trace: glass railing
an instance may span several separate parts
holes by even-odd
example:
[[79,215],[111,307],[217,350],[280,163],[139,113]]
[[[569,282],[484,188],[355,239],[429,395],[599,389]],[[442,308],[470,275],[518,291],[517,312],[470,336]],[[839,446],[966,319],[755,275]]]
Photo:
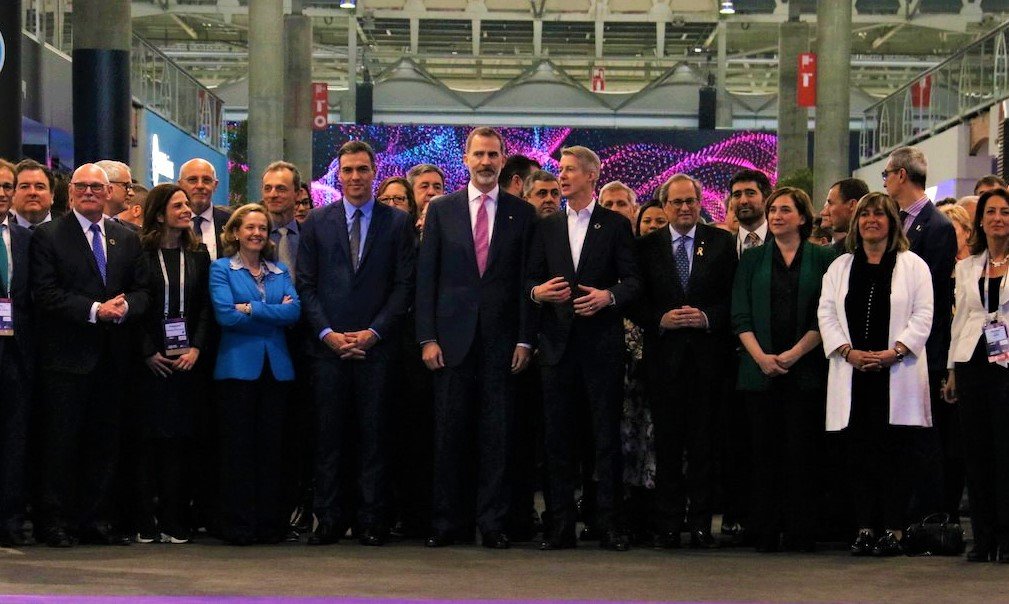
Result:
[[875,161],[899,146],[912,144],[949,127],[1009,97],[1009,55],[1007,51],[1009,24],[1008,20],[981,38],[865,110],[860,140],[860,158],[862,165]]

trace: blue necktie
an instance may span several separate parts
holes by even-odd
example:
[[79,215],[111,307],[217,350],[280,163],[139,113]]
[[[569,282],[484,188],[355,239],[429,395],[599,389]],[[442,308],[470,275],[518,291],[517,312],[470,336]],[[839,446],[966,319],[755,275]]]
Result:
[[97,224],[92,224],[89,230],[93,233],[92,242],[92,249],[103,283],[106,283],[106,274],[107,262],[105,253],[102,244],[102,232],[100,228]]
[[8,265],[9,259],[7,250],[3,240],[3,234],[7,226],[0,223],[0,296],[6,297],[9,290],[9,278]]
[[689,258],[687,252],[686,244],[691,238],[687,236],[684,236],[679,239],[677,247],[674,253],[674,260],[677,273],[683,290],[686,291],[690,272]]

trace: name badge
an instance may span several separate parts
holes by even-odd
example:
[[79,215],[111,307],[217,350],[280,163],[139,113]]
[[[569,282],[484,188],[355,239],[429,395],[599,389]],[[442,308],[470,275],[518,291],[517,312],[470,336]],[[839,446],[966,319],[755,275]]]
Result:
[[13,308],[13,304],[11,299],[7,298],[0,298],[0,336],[14,336]]
[[1003,362],[1009,360],[1009,332],[1005,323],[1001,321],[996,321],[985,326],[984,330],[989,362],[993,363],[998,362]]
[[176,319],[168,319],[164,320],[163,327],[165,338],[165,349],[167,357],[178,356],[190,352],[190,345],[187,332],[185,319],[180,318]]

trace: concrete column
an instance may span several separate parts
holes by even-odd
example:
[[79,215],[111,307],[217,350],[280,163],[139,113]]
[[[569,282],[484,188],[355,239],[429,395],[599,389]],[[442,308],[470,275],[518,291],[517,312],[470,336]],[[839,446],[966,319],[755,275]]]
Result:
[[808,50],[809,40],[809,26],[805,23],[796,20],[781,23],[779,27],[779,45],[778,58],[779,62],[778,103],[778,176],[790,175],[797,170],[808,167],[807,158],[808,110],[797,105],[797,76],[799,55]]
[[852,14],[852,2],[818,2],[817,7],[817,99],[814,142],[814,203],[822,205],[831,184],[850,175],[849,157],[850,69]]
[[536,18],[533,22],[533,36],[534,56],[538,58],[542,55],[543,22],[541,18]]
[[108,158],[129,163],[131,122],[130,69],[130,53],[132,34],[130,15],[131,0],[76,0],[72,15],[74,36],[72,58],[72,103],[74,132],[75,164],[81,164]]
[[665,57],[666,22],[663,20],[656,22],[656,57],[660,59]]
[[348,77],[348,89],[347,93],[348,105],[345,106],[347,110],[345,115],[341,112],[341,121],[348,122],[356,122],[357,116],[357,79],[358,57],[357,23],[356,16],[352,15],[348,19],[348,65],[347,69]]
[[22,67],[21,34],[22,10],[20,2],[0,3],[0,38],[5,42],[5,52],[4,63],[0,70],[0,157],[10,160],[19,160],[22,155],[22,102],[21,81]]
[[723,20],[717,24],[717,54],[716,77],[716,91],[717,95],[716,106],[716,128],[731,128],[733,116],[732,103],[727,90],[727,23]]
[[284,139],[284,158],[299,167],[306,180],[312,176],[312,138],[313,134],[312,121],[312,67],[313,31],[311,18],[303,15],[287,15],[285,19],[285,57],[286,63]]
[[261,175],[268,164],[284,157],[284,125],[285,77],[283,0],[249,0],[249,118],[248,150],[249,166],[247,195],[249,201],[260,200]]

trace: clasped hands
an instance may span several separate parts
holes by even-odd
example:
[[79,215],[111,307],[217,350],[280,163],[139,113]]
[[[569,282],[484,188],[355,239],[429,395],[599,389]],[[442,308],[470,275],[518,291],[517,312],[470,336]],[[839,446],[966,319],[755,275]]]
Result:
[[897,362],[897,354],[893,349],[889,349],[880,351],[864,351],[855,349],[851,349],[848,353],[846,359],[855,369],[866,372],[871,371],[878,371],[888,368]]
[[660,327],[667,330],[672,330],[684,328],[706,328],[707,322],[704,314],[700,309],[693,307],[684,305],[679,308],[667,311],[660,319]]
[[195,348],[190,348],[189,352],[174,358],[167,357],[158,352],[145,359],[145,363],[154,374],[163,377],[167,377],[175,371],[190,371],[195,365],[199,356],[199,350]]
[[96,315],[98,320],[108,322],[118,322],[124,319],[128,311],[128,306],[126,301],[125,294],[121,293],[116,296],[106,301],[99,304]]
[[762,354],[757,358],[754,359],[763,374],[767,376],[772,377],[787,374],[789,369],[799,360],[800,356],[793,348],[776,355],[772,354]]
[[330,332],[323,339],[324,343],[344,360],[363,360],[366,356],[367,351],[377,343],[378,337],[370,329],[351,332]]
[[570,285],[563,277],[555,277],[533,288],[532,293],[534,300],[541,303],[545,302],[557,304],[561,304],[572,301],[576,315],[584,317],[590,317],[613,302],[609,290],[595,288],[579,284],[578,289],[586,294],[572,300],[572,292]]

